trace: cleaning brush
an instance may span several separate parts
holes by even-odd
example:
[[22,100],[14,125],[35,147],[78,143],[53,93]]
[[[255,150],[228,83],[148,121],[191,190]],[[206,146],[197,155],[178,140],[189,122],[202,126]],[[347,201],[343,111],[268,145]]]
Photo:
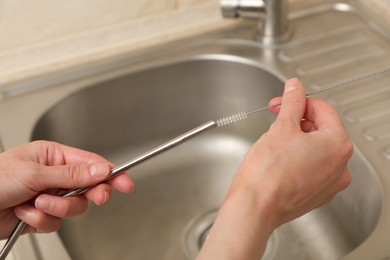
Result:
[[[337,82],[320,89],[314,91],[306,94],[306,98],[307,97],[314,95],[344,86],[350,84],[354,83],[358,81],[366,80],[370,78],[378,76],[388,72],[390,72],[390,66],[379,70],[368,73],[353,77],[352,78]],[[262,107],[252,111],[248,112],[243,111],[239,113],[224,117],[216,120],[217,127],[223,126],[245,119],[249,116],[268,109],[282,105],[282,102],[277,102],[265,107]]]

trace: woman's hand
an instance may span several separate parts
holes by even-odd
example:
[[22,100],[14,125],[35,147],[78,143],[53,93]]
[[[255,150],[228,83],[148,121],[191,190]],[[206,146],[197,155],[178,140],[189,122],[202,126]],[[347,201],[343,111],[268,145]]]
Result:
[[263,253],[267,241],[274,229],[286,222],[294,219],[318,207],[331,201],[338,192],[346,188],[351,183],[351,175],[347,168],[347,164],[352,154],[353,145],[343,124],[334,108],[324,101],[306,98],[302,84],[296,79],[292,79],[286,82],[283,98],[271,99],[270,104],[282,101],[281,107],[270,108],[272,112],[279,115],[268,131],[250,149],[237,173],[208,238],[200,254],[198,259],[259,259]]
[[37,141],[7,151],[0,154],[0,182],[2,186],[0,190],[0,239],[7,238],[20,218],[29,225],[23,233],[32,232],[45,233],[58,230],[61,224],[61,219],[78,215],[84,212],[87,208],[89,199],[97,205],[107,204],[111,196],[111,186],[122,192],[127,193],[132,191],[134,187],[133,183],[128,175],[124,174],[115,178],[108,183],[100,184],[82,195],[65,198],[55,195],[62,194],[67,190],[88,186],[98,183],[107,178],[113,165],[102,157],[96,154],[65,146],[57,143],[45,141]]

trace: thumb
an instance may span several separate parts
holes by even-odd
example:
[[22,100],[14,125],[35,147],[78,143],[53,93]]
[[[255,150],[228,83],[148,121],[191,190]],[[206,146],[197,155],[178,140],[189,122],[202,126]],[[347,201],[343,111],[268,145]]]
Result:
[[301,82],[298,79],[294,78],[289,80],[285,82],[285,87],[282,99],[282,103],[279,114],[278,119],[290,121],[292,120],[300,129],[300,124],[305,112],[306,104],[306,98],[303,86]]
[[98,163],[94,164],[75,164],[56,166],[42,166],[41,171],[41,181],[39,182],[42,190],[46,189],[55,188],[64,188],[68,189],[77,188],[83,187],[95,184],[106,179],[110,173],[110,168],[109,164],[105,163]]

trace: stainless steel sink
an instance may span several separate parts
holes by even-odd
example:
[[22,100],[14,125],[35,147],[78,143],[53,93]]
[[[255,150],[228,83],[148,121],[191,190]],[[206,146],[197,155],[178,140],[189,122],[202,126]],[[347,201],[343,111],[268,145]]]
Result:
[[[351,5],[338,5],[323,6],[293,15],[291,25],[294,35],[289,43],[271,47],[264,47],[250,40],[254,24],[246,22],[236,29],[193,38],[158,48],[48,76],[33,83],[34,88],[27,88],[23,85],[12,86],[3,93],[3,99],[0,103],[0,137],[4,150],[32,140],[43,139],[52,140],[100,153],[116,163],[120,163],[209,120],[266,105],[271,98],[281,94],[284,79],[294,76],[301,77],[309,91],[358,73],[382,67],[390,56],[388,40]],[[129,173],[136,183],[136,191],[128,196],[116,194],[109,205],[102,207],[91,207],[83,216],[66,220],[59,232],[60,241],[72,259],[194,259],[200,249],[233,176],[246,151],[257,138],[268,129],[274,118],[269,112],[263,112],[246,120],[211,131],[133,169]],[[382,104],[390,94],[390,77],[384,76],[350,87],[317,96],[331,101],[345,121],[356,147],[355,152],[349,165],[353,178],[352,185],[331,203],[277,229],[269,241],[264,259],[384,259],[390,256],[390,249],[387,244],[390,227],[390,178],[388,172],[390,161],[386,155],[390,142],[385,133],[389,116],[385,113],[370,115],[371,110],[363,109],[377,100]],[[356,57],[359,48],[375,45],[364,57]],[[49,248],[35,245],[38,259]]]
[[[94,85],[76,92],[60,101],[41,117],[34,128],[32,140],[44,139],[56,141],[100,153],[117,163],[127,160],[130,156],[139,154],[171,137],[178,135],[208,120],[241,111],[249,110],[267,102],[273,97],[281,95],[283,85],[281,80],[257,66],[237,61],[228,56],[220,59],[194,57],[188,60],[135,73]],[[136,192],[130,196],[116,195],[110,205],[102,208],[92,207],[85,215],[65,222],[59,234],[73,259],[168,259],[194,259],[201,244],[201,237],[208,229],[214,220],[208,216],[217,211],[235,172],[248,148],[262,133],[268,129],[273,118],[269,113],[263,113],[245,121],[210,132],[129,172],[136,184]],[[379,183],[374,174],[360,156],[356,155],[351,163],[352,171],[355,180],[351,188],[338,197],[335,202],[277,230],[269,246],[276,255],[273,259],[285,259],[290,257],[296,259],[336,259],[348,253],[367,238],[377,223],[382,203]],[[372,191],[366,194],[365,189]]]

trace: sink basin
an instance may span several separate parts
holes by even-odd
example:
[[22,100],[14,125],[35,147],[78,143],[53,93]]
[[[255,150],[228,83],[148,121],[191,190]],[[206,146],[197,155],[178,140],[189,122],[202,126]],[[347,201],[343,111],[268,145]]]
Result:
[[[266,105],[271,98],[282,94],[283,80],[258,66],[230,56],[208,57],[195,57],[128,74],[74,91],[54,104],[37,121],[32,132],[31,140],[46,139],[97,152],[117,163],[121,163],[152,148],[209,120]],[[240,122],[213,130],[129,171],[136,185],[135,193],[129,195],[115,194],[110,204],[103,207],[91,206],[85,215],[65,221],[59,235],[64,245],[73,259],[194,259],[204,240],[233,177],[245,153],[260,135],[268,129],[274,118],[269,112],[264,112]],[[339,259],[358,247],[372,232],[378,221],[382,204],[380,184],[372,170],[357,150],[350,163],[353,179],[352,186],[329,204],[277,229],[270,239],[264,259]]]

